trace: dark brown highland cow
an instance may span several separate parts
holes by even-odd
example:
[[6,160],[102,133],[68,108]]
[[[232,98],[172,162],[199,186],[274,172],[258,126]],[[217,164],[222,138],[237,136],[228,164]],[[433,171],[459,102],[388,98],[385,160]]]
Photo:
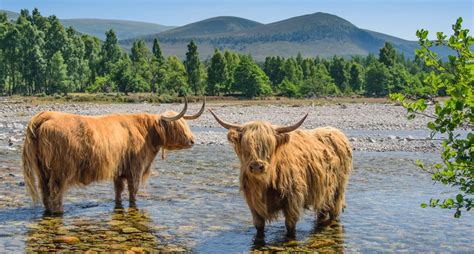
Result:
[[113,180],[115,188],[115,201],[117,205],[121,205],[121,195],[126,181],[128,186],[130,205],[134,207],[137,192],[141,183],[145,182],[150,174],[150,166],[160,149],[175,150],[190,148],[194,143],[194,138],[186,121],[198,118],[202,113],[205,106],[205,101],[200,111],[195,115],[191,116],[185,115],[187,108],[187,99],[184,108],[178,115],[175,111],[162,114],[115,114],[100,116],[86,116],[56,112],[42,112],[34,116],[29,123],[26,132],[26,137],[23,148],[23,168],[25,181],[28,191],[34,202],[38,202],[41,197],[47,213],[63,213],[63,194],[72,186],[84,186],[96,181]]
[[229,130],[228,139],[232,144],[241,163],[240,176],[240,187],[251,211],[258,236],[263,236],[265,224],[277,218],[280,211],[284,214],[288,236],[294,236],[296,224],[303,209],[312,208],[318,217],[318,223],[325,224],[332,220],[337,219],[345,205],[345,190],[352,168],[352,151],[350,143],[344,134],[337,129],[328,127],[311,130],[296,130],[305,121],[307,115],[295,125],[287,127],[279,127],[263,121],[255,121],[240,125],[227,123],[220,119],[211,111],[216,120],[224,127]]

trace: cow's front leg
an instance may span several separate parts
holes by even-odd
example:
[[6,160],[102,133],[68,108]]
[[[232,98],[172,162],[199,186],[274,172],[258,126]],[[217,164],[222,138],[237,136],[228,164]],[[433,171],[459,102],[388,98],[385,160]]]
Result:
[[118,208],[122,207],[122,193],[124,189],[124,178],[120,177],[116,177],[114,180],[115,198],[115,204],[116,208]]
[[287,237],[291,237],[291,238],[295,237],[296,226],[297,220],[298,222],[299,217],[297,213],[293,213],[288,209],[284,209],[285,223],[285,224],[287,231]]
[[127,181],[129,194],[129,206],[132,207],[136,207],[136,197],[138,190],[139,186],[139,182],[137,180],[130,177],[126,179],[128,180]]
[[257,236],[258,238],[262,238],[264,237],[265,219],[252,209],[251,211],[252,213],[253,219],[253,223],[257,231]]

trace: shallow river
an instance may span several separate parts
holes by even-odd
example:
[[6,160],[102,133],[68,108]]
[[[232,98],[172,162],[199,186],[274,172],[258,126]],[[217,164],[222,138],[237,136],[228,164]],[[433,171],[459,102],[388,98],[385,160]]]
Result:
[[452,218],[453,211],[434,209],[422,209],[419,204],[434,196],[444,196],[452,194],[451,190],[439,184],[433,184],[429,175],[422,172],[414,166],[414,159],[434,160],[436,154],[356,152],[354,156],[354,169],[347,191],[347,207],[340,221],[324,228],[315,228],[313,212],[307,211],[298,224],[296,240],[286,240],[283,219],[267,226],[265,241],[255,241],[250,212],[239,192],[238,175],[238,160],[229,146],[207,146],[197,145],[193,149],[171,153],[165,161],[157,160],[154,171],[145,190],[139,195],[138,210],[130,209],[114,210],[112,183],[103,183],[69,191],[66,196],[65,215],[61,218],[42,217],[42,206],[31,207],[23,185],[19,169],[20,157],[17,151],[3,152],[0,158],[0,206],[0,250],[7,252],[73,250],[84,251],[159,250],[201,252],[245,252],[253,250],[280,250],[358,252],[390,252],[397,251],[420,252],[473,252],[474,214],[466,214],[460,219]]

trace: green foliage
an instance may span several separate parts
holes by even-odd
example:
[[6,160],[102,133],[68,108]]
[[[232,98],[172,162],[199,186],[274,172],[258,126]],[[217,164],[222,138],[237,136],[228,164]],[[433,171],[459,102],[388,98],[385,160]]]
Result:
[[206,91],[208,95],[215,95],[222,91],[225,91],[225,84],[228,79],[228,75],[227,71],[226,62],[224,57],[219,50],[216,49],[214,55],[212,56],[210,65],[207,71],[208,75],[208,83]]
[[297,97],[299,93],[298,88],[298,86],[293,83],[292,82],[285,78],[280,84],[279,87],[280,95],[288,97]]
[[349,83],[353,92],[360,93],[363,89],[363,81],[364,83],[363,76],[363,68],[359,63],[355,62],[354,62],[350,65],[349,76]]
[[304,81],[300,89],[300,94],[305,97],[320,97],[330,95],[338,95],[340,92],[333,79],[329,74],[324,64],[319,64],[315,69],[310,77]]
[[106,39],[101,48],[100,57],[101,60],[98,67],[99,71],[97,72],[101,75],[104,75],[108,73],[111,73],[115,63],[119,60],[122,53],[120,47],[119,47],[117,38],[113,30],[106,31]]
[[[474,205],[474,134],[469,132],[466,136],[458,134],[459,130],[474,128],[474,98],[473,94],[474,80],[474,54],[472,50],[474,38],[469,35],[469,30],[462,28],[462,17],[452,26],[454,34],[448,37],[441,32],[437,32],[437,39],[433,41],[427,39],[428,31],[424,30],[417,30],[420,47],[416,52],[417,55],[431,71],[425,78],[424,82],[430,85],[433,97],[442,92],[448,97],[444,102],[437,102],[434,97],[420,98],[412,95],[392,94],[391,98],[400,102],[408,110],[408,118],[412,119],[418,114],[426,115],[434,119],[427,124],[433,135],[440,133],[447,137],[442,141],[442,151],[441,155],[442,163],[426,166],[421,162],[417,163],[421,168],[432,173],[432,180],[458,188],[458,194],[454,197],[442,200],[435,198],[430,199],[429,206],[445,209],[455,209],[454,217],[460,217],[463,210],[470,211]],[[442,62],[436,53],[432,51],[432,47],[442,45],[453,50],[456,54],[449,56],[449,62]],[[426,111],[429,102],[434,102],[434,115],[429,115]],[[429,204],[422,204],[426,208]]]
[[185,65],[188,77],[188,83],[189,85],[192,89],[195,95],[201,94],[202,93],[201,84],[201,72],[199,56],[197,49],[197,46],[193,40],[188,44],[188,51],[186,55]]
[[50,92],[55,91],[61,92],[66,95],[70,90],[70,82],[67,77],[67,67],[64,62],[61,52],[56,52],[53,56],[50,62],[47,67],[46,73],[50,74],[49,75],[49,84]]
[[236,69],[234,74],[235,86],[235,90],[241,91],[246,97],[251,98],[259,96],[268,95],[272,92],[269,79],[263,71],[253,60],[250,56],[240,57],[240,64]]
[[190,89],[188,84],[186,71],[185,67],[181,61],[175,56],[170,56],[167,60],[165,76],[164,80],[163,85],[160,89],[160,93],[179,94],[181,97],[189,93]]
[[332,61],[329,68],[329,72],[335,83],[340,90],[340,91],[345,92],[349,92],[350,87],[348,83],[349,79],[348,75],[345,68],[345,61],[343,58],[335,56],[332,60]]
[[380,49],[379,54],[379,61],[385,65],[387,67],[391,67],[396,63],[396,59],[397,55],[395,50],[392,44],[388,42],[385,42],[384,47]]
[[366,95],[373,96],[384,96],[388,94],[390,89],[390,78],[391,78],[389,70],[386,66],[379,62],[374,63],[368,67],[365,78],[366,82],[365,87],[366,91]]
[[105,77],[100,76],[95,78],[95,82],[90,86],[86,88],[86,92],[91,93],[96,93],[101,92],[108,93],[114,90],[114,87],[115,85],[111,80],[109,76],[105,76]]

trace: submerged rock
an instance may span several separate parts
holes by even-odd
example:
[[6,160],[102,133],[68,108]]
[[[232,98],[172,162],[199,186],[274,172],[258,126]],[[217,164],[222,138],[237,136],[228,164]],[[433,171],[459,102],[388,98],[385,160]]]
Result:
[[80,242],[80,239],[74,236],[56,236],[53,241],[57,243],[63,243],[72,244],[76,244]]

